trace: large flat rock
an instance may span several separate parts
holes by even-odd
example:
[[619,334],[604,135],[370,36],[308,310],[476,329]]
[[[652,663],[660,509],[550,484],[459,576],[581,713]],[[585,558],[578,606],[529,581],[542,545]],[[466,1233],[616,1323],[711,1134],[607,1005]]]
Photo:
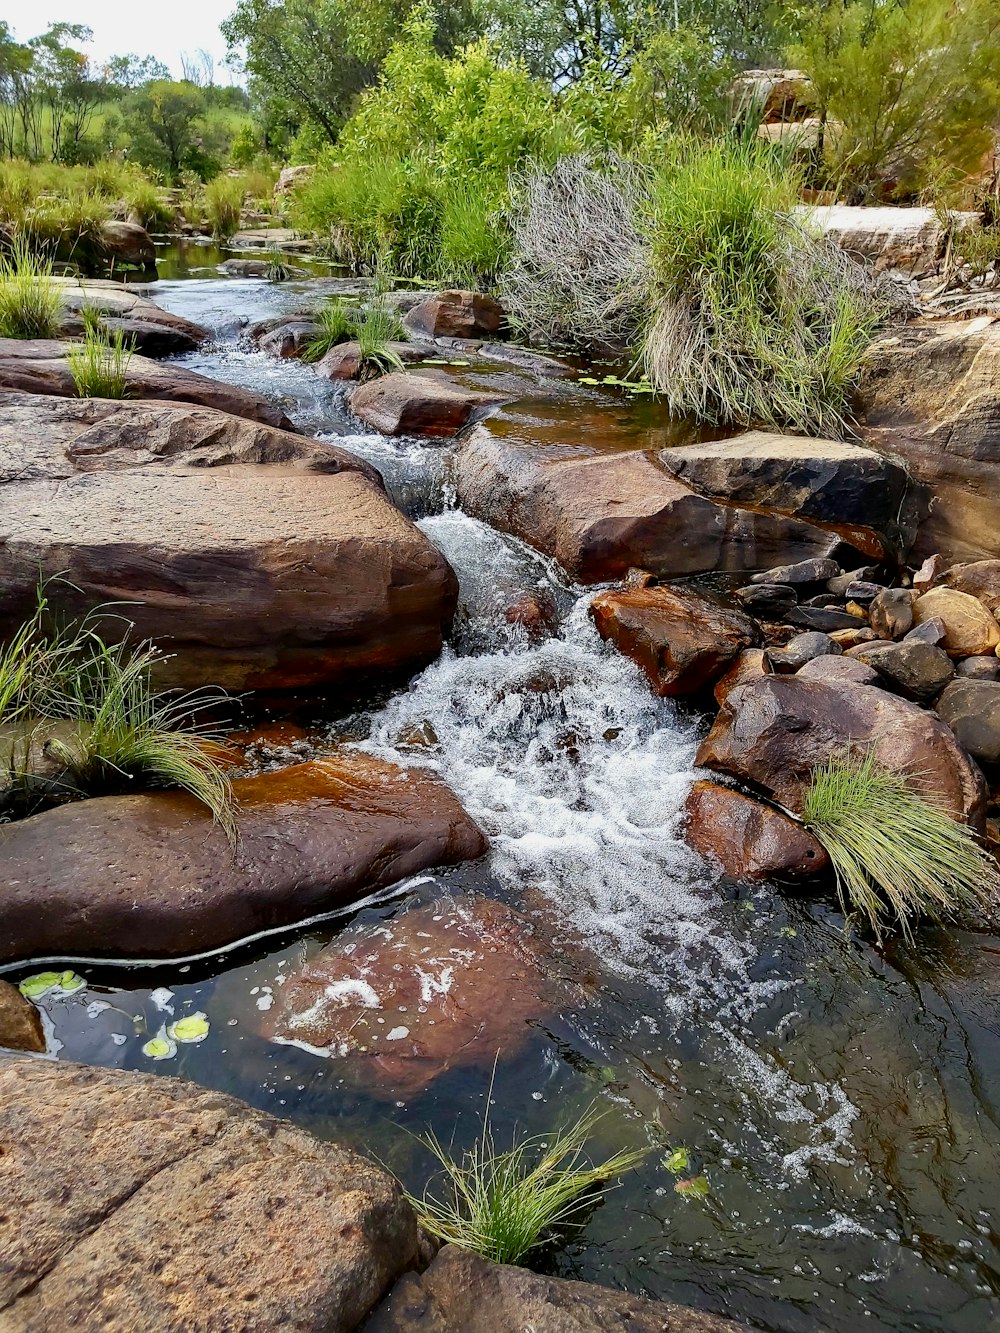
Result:
[[0,962],[41,956],[176,957],[203,952],[269,929],[284,926],[342,907],[420,870],[477,857],[485,851],[484,837],[450,790],[425,770],[401,768],[366,756],[346,754],[234,782],[239,840],[235,853],[205,809],[184,793],[160,792],[94,799],[61,806],[4,828],[0,864]]
[[50,281],[60,289],[66,314],[64,321],[64,332],[76,336],[83,332],[81,312],[86,309],[100,315],[104,323],[112,327],[142,324],[157,328],[167,333],[173,333],[198,345],[211,336],[205,327],[161,307],[142,292],[133,287],[107,280],[94,280],[53,277]]
[[654,1301],[591,1284],[548,1277],[516,1267],[490,1263],[467,1251],[451,1245],[444,1247],[424,1274],[408,1274],[397,1284],[389,1298],[364,1326],[364,1333],[526,1333],[530,1329],[538,1333],[736,1333],[746,1325],[668,1302]]
[[[418,528],[393,506],[367,465],[336,449],[205,409],[179,409],[171,404],[48,400],[20,395],[0,400],[0,608],[0,634],[8,635],[32,612],[39,576],[66,575],[58,596],[60,612],[74,616],[112,600],[130,603],[125,615],[139,638],[152,638],[172,655],[158,666],[161,683],[184,685],[212,683],[235,689],[289,688],[354,681],[377,672],[403,672],[423,665],[438,653],[457,598],[457,581],[449,565]],[[105,633],[123,633],[128,621],[110,618]]]
[[[877,270],[895,269],[910,273],[936,272],[945,253],[948,236],[937,210],[931,208],[850,206],[838,204],[800,209],[807,224],[827,236],[856,258],[873,264]],[[980,219],[978,213],[958,213],[955,217],[959,226]]]
[[224,1096],[172,1078],[20,1058],[0,1059],[0,1326],[5,1333],[50,1333],[57,1328],[106,1333],[274,1333],[352,1333],[400,1274],[417,1263],[417,1222],[396,1181],[367,1160]]

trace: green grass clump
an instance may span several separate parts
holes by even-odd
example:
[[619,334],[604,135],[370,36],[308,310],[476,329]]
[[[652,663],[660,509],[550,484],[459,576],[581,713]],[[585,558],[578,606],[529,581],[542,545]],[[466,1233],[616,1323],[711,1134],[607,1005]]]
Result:
[[456,1159],[431,1131],[422,1140],[440,1164],[442,1193],[433,1196],[430,1184],[421,1197],[407,1196],[424,1228],[442,1241],[459,1245],[495,1263],[515,1264],[546,1241],[549,1231],[575,1221],[605,1189],[609,1180],[638,1165],[646,1155],[645,1150],[625,1150],[594,1166],[585,1156],[585,1145],[600,1116],[591,1111],[553,1135],[526,1138],[505,1152],[498,1149],[486,1111],[480,1137],[475,1146]]
[[305,344],[302,359],[308,363],[317,362],[336,345],[354,339],[358,326],[358,311],[338,300],[333,300],[324,305],[316,314],[317,331]]
[[239,230],[244,197],[244,183],[241,177],[220,176],[205,186],[204,199],[207,214],[214,238],[226,240]]
[[0,337],[23,339],[48,339],[57,337],[62,317],[62,298],[58,287],[52,281],[52,263],[33,252],[23,235],[18,234],[6,254],[0,253]]
[[361,365],[376,373],[403,369],[403,361],[389,344],[405,338],[405,331],[397,310],[387,304],[383,298],[378,298],[367,308],[363,319],[358,325],[356,335],[361,357]]
[[134,339],[128,338],[121,328],[109,334],[84,313],[85,335],[83,341],[72,346],[68,352],[68,361],[78,398],[124,399],[129,396],[127,375],[129,364],[134,353]]
[[923,917],[940,919],[964,912],[985,912],[995,906],[1000,883],[996,862],[976,841],[973,833],[933,799],[917,793],[905,776],[882,769],[870,753],[863,758],[834,758],[814,772],[804,801],[803,822],[827,850],[835,870],[839,895],[845,914],[858,914],[880,939],[885,931],[898,928],[909,938],[913,923]]
[[96,615],[57,631],[48,629],[49,609],[44,586],[39,588],[36,609],[0,653],[0,734],[2,738],[4,805],[16,808],[35,797],[39,783],[28,762],[38,753],[61,771],[47,786],[63,799],[149,786],[183,788],[208,809],[231,842],[236,838],[235,810],[228,775],[219,760],[220,749],[213,732],[197,728],[193,721],[220,700],[220,691],[202,691],[170,696],[154,691],[151,672],[160,654],[151,644],[107,643],[98,631]]
[[718,142],[687,144],[677,163],[669,163],[652,181],[647,223],[651,277],[650,311],[641,356],[647,377],[674,413],[710,423],[775,426],[813,435],[846,435],[852,389],[864,354],[885,311],[877,296],[877,283],[867,278],[862,268],[793,219],[799,180],[769,144],[732,135]]
[[506,263],[511,249],[511,230],[504,213],[509,205],[509,189],[505,184],[484,173],[443,185],[439,227],[438,250],[433,271],[444,279],[474,288],[493,284]]

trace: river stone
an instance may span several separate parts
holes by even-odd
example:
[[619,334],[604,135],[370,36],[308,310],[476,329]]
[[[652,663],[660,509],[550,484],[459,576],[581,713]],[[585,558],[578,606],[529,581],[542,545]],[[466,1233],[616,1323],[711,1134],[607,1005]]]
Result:
[[727,693],[736,686],[771,672],[772,668],[766,650],[762,648],[749,648],[740,653],[734,662],[714,686],[713,694],[716,701],[720,706]]
[[858,660],[874,668],[889,683],[907,697],[927,703],[946,686],[954,674],[954,667],[946,652],[932,643],[908,640],[881,647],[874,647],[858,655]]
[[98,798],[67,804],[12,824],[5,830],[0,875],[0,962],[37,956],[178,957],[218,948],[244,937],[338,909],[422,869],[477,858],[486,850],[484,837],[450,790],[424,769],[403,769],[361,754],[335,756],[233,782],[240,840],[235,853],[205,809],[183,792],[159,792]]
[[864,622],[861,617],[847,611],[812,605],[799,605],[788,612],[785,619],[787,623],[815,631],[827,633],[837,630],[851,629]]
[[826,590],[841,600],[847,595],[847,589],[856,583],[873,583],[877,589],[882,586],[878,579],[879,571],[879,566],[871,565],[837,575],[826,582]]
[[733,689],[725,700],[711,731],[698,750],[696,763],[757,788],[790,810],[800,813],[812,770],[836,756],[851,754],[860,759],[871,750],[877,762],[893,773],[907,774],[917,790],[940,802],[954,817],[981,825],[987,793],[983,777],[945,724],[918,705],[877,688],[772,675]]
[[494,336],[501,328],[505,319],[504,311],[498,302],[484,294],[459,290],[450,290],[437,293],[422,300],[410,309],[403,320],[409,332],[433,338],[478,338]]
[[944,622],[935,616],[920,623],[903,636],[902,643],[913,643],[917,642],[934,645],[939,645],[945,637],[946,633]]
[[1000,644],[1000,627],[995,616],[975,597],[949,587],[937,587],[920,596],[913,605],[914,622],[919,625],[930,619],[939,619],[944,625],[943,649],[954,657],[978,656],[994,652]]
[[[779,512],[838,532],[845,542],[874,560],[901,555],[909,549],[925,508],[904,467],[872,449],[844,442],[752,431],[731,439],[687,445],[662,451],[663,465],[693,490],[724,503]],[[769,571],[767,581],[778,583],[824,582],[840,573],[837,569],[810,578],[806,569],[787,576],[780,570]]]
[[160,683],[172,685],[218,684],[232,689],[304,687],[414,670],[437,656],[458,595],[454,572],[428,539],[388,501],[373,468],[341,450],[214,412],[168,404],[0,396],[0,514],[0,633],[9,635],[33,612],[38,576],[65,575],[59,610],[72,617],[115,599],[128,601],[127,620],[107,618],[102,630],[113,637],[133,623],[138,637],[150,637],[172,654],[157,666]]
[[740,612],[725,608],[688,588],[659,586],[611,591],[596,596],[589,609],[601,636],[639,664],[657,695],[670,697],[695,693],[710,686],[728,667],[741,651],[758,644],[760,635],[755,622]]
[[783,647],[767,649],[767,655],[773,670],[788,674],[796,672],[807,663],[815,658],[827,655],[838,655],[843,651],[827,634],[817,631],[811,631],[793,636]]
[[832,683],[852,683],[862,685],[876,685],[881,682],[877,671],[863,661],[843,655],[838,656],[826,655],[810,659],[795,673],[802,679],[828,681]]
[[899,588],[882,590],[872,601],[869,608],[869,624],[873,631],[882,638],[892,640],[903,637],[913,626],[913,606],[916,596],[911,590]]
[[[334,345],[313,367],[318,375],[332,381],[346,382],[358,380],[368,369],[362,359],[361,347],[355,340]],[[394,341],[387,344],[388,350],[406,364],[419,363],[429,355],[428,346]]]
[[[919,594],[927,591],[941,581],[946,569],[946,562],[938,552],[925,558],[912,577],[912,587]],[[968,588],[963,588],[962,591],[973,591]]]
[[480,897],[446,898],[399,913],[376,931],[349,931],[298,969],[276,993],[274,1006],[261,1017],[261,1034],[274,1042],[295,1044],[321,1057],[334,1059],[339,1071],[379,1095],[414,1096],[445,1070],[467,1065],[488,1067],[500,1051],[507,1060],[528,1039],[529,1025],[551,1014],[557,990],[546,972],[547,948],[526,917],[500,903]]
[[813,879],[829,868],[829,860],[824,849],[806,829],[772,807],[741,792],[714,782],[701,780],[693,785],[685,806],[688,822],[686,830],[687,841],[702,856],[717,861],[726,875],[737,880],[795,882]]
[[463,428],[477,412],[482,413],[496,398],[486,393],[464,388],[433,372],[414,373],[396,372],[367,381],[352,393],[349,404],[353,414],[366,424],[386,435],[423,435],[449,438]]
[[366,1325],[363,1333],[738,1333],[744,1326],[712,1314],[666,1302],[654,1301],[592,1284],[550,1277],[509,1265],[495,1265],[457,1246],[446,1245],[423,1274],[410,1273],[397,1283],[391,1294]]
[[939,581],[946,586],[975,597],[991,612],[995,614],[1000,608],[1000,560],[985,560],[952,566],[943,573]]
[[976,656],[958,660],[955,665],[957,676],[969,679],[989,681],[1000,680],[1000,662],[994,654],[982,656]]
[[0,1176],[5,1205],[0,1212],[0,1325],[6,1333],[49,1333],[55,1329],[172,1333],[269,1333],[278,1328],[304,1333],[351,1333],[418,1256],[417,1222],[396,1180],[363,1158],[216,1092],[159,1075],[18,1058],[0,1060]]
[[[281,408],[263,396],[246,389],[204,376],[171,362],[165,363],[134,354],[130,361],[126,373],[128,399],[154,399],[205,406],[297,434],[294,424]],[[0,390],[76,399],[76,391],[67,358],[70,343],[54,340],[17,340],[0,338]]]
[[107,280],[54,277],[48,281],[59,289],[64,308],[63,330],[75,337],[82,333],[84,326],[81,312],[85,309],[92,314],[100,315],[105,324],[137,322],[176,332],[199,344],[210,338],[210,331],[203,326],[159,306],[135,287]]
[[785,584],[795,586],[823,583],[836,576],[840,571],[836,561],[829,559],[821,559],[815,558],[776,568],[754,575],[751,582],[762,584]]
[[1000,680],[954,680],[946,687],[936,705],[936,711],[973,757],[982,762],[993,764],[1000,762]]
[[0,1047],[12,1050],[39,1053],[46,1052],[46,1041],[38,1009],[20,994],[19,990],[9,982],[0,979]]
[[797,603],[797,595],[794,588],[789,585],[770,583],[751,583],[735,591],[735,596],[747,612],[758,618],[773,621],[781,621]]
[[156,270],[156,251],[154,243],[145,228],[137,223],[119,220],[110,220],[103,223],[101,230],[100,245],[104,258],[117,267],[123,264],[145,270]]
[[289,320],[268,331],[258,341],[259,349],[268,355],[280,359],[301,358],[309,344],[320,331],[317,323],[311,317],[294,320]]

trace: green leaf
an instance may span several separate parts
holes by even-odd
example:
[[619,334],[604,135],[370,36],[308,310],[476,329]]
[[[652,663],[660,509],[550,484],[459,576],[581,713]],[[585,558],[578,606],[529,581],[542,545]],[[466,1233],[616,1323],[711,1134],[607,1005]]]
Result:
[[672,1151],[662,1159],[667,1170],[673,1174],[680,1175],[690,1169],[690,1157],[685,1147],[681,1146]]
[[143,1045],[142,1053],[151,1059],[158,1061],[173,1058],[177,1051],[177,1044],[169,1035],[162,1025],[157,1034]]
[[167,1036],[179,1043],[191,1044],[203,1041],[210,1032],[210,1024],[205,1014],[199,1011],[183,1017],[175,1021],[167,1030]]
[[28,1000],[36,1000],[49,995],[57,997],[73,994],[85,987],[86,983],[83,978],[71,970],[60,972],[49,971],[40,973],[24,979],[19,985],[20,992]]

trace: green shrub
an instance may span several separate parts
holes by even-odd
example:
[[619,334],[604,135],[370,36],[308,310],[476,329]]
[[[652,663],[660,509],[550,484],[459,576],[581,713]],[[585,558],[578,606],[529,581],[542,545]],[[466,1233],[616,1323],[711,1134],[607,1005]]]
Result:
[[511,244],[510,226],[505,213],[508,203],[508,192],[506,183],[482,173],[443,187],[435,275],[445,280],[472,287],[492,284],[507,261]]
[[991,287],[1000,286],[1000,225],[986,227],[965,230],[955,238],[954,249],[964,267],[963,278],[967,281],[982,281],[992,273]]
[[52,269],[51,262],[35,254],[23,235],[17,234],[7,254],[0,253],[0,337],[23,339],[50,339],[58,335],[62,314],[62,297],[58,286],[51,281]]
[[898,928],[908,937],[913,924],[922,917],[938,919],[965,912],[989,912],[996,906],[1000,880],[994,858],[977,844],[971,831],[934,799],[917,794],[905,776],[881,768],[870,753],[862,759],[836,758],[814,772],[804,803],[803,822],[825,847],[835,868],[840,899],[845,913],[858,915],[880,939],[886,929]]
[[70,347],[68,354],[69,366],[78,398],[124,399],[129,395],[127,375],[129,364],[134,353],[134,340],[125,336],[124,330],[118,329],[109,335],[93,318],[92,314],[84,310],[85,335],[83,341]]
[[151,230],[163,229],[173,224],[174,210],[158,188],[150,181],[137,177],[128,187],[123,197],[126,212],[144,227]]
[[487,1110],[484,1114],[481,1136],[474,1147],[456,1159],[431,1132],[423,1141],[442,1167],[439,1185],[444,1192],[433,1195],[430,1184],[421,1197],[407,1196],[425,1230],[446,1243],[458,1244],[495,1263],[517,1264],[546,1240],[549,1231],[577,1220],[606,1189],[606,1182],[638,1165],[646,1155],[645,1150],[622,1151],[595,1166],[585,1159],[585,1145],[600,1117],[590,1112],[554,1134],[525,1139],[505,1152],[497,1149]]
[[244,196],[244,185],[241,177],[218,176],[206,186],[204,192],[205,207],[211,226],[213,236],[219,239],[227,239],[239,230]]

